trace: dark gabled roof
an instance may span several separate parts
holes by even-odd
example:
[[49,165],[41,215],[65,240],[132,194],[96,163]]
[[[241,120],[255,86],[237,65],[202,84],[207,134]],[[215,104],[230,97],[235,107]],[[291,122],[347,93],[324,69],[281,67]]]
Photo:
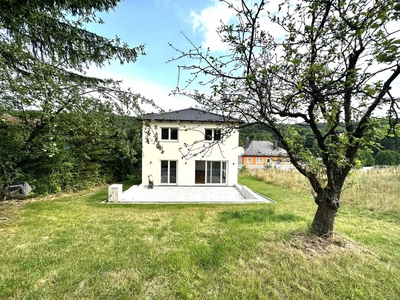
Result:
[[244,156],[288,156],[287,151],[271,142],[267,141],[251,141],[249,145],[244,149]]
[[202,122],[242,122],[239,120],[234,118],[220,115],[194,108],[187,108],[189,109],[184,109],[170,112],[166,112],[157,114],[151,114],[144,116],[144,120],[167,121],[179,121]]

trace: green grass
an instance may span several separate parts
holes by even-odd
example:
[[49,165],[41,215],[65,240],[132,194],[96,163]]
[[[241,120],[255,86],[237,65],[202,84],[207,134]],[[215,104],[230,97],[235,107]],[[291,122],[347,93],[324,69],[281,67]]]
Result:
[[359,202],[343,206],[339,211],[336,222],[336,237],[328,241],[306,235],[316,209],[310,195],[247,176],[240,176],[241,183],[275,200],[275,204],[229,205],[107,205],[98,203],[107,197],[107,188],[101,188],[79,194],[43,199],[22,204],[0,205],[0,299],[397,299],[400,294],[400,246],[399,242],[400,220],[398,212],[377,212],[361,206]]

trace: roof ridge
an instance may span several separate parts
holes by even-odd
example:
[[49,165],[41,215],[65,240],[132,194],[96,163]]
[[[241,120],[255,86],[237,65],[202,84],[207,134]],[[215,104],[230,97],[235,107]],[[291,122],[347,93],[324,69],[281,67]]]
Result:
[[180,121],[189,121],[212,122],[239,122],[241,121],[230,116],[227,116],[207,111],[199,108],[190,107],[188,108],[166,112],[164,111],[160,113],[155,113],[146,115],[146,118],[149,119],[153,118],[156,120],[165,120],[172,121],[172,119]]

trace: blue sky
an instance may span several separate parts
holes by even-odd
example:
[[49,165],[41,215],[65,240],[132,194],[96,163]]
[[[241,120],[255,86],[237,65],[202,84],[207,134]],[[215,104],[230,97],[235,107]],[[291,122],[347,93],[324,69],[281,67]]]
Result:
[[[225,49],[216,32],[217,27],[222,23],[231,23],[235,16],[234,10],[228,9],[227,5],[216,0],[126,0],[119,3],[115,10],[105,14],[98,14],[106,24],[89,24],[86,28],[103,36],[112,38],[116,35],[131,46],[145,45],[146,56],[139,56],[136,63],[122,66],[116,62],[100,70],[96,69],[89,70],[89,74],[94,76],[112,78],[123,80],[123,86],[131,88],[135,92],[155,101],[158,106],[167,111],[195,106],[196,102],[186,97],[178,96],[168,96],[176,86],[178,74],[177,64],[184,64],[184,61],[168,63],[166,62],[179,54],[167,44],[171,43],[180,50],[187,51],[192,48],[181,32],[185,34],[196,46],[203,45],[212,51],[221,53]],[[276,37],[284,36],[284,32],[276,24],[272,24],[267,18],[260,18],[260,24]],[[277,0],[272,0],[268,3],[265,11],[276,11]],[[399,86],[398,79],[394,85]],[[196,61],[190,61],[193,65]]]
[[181,31],[197,45],[202,44],[216,51],[223,50],[215,31],[221,19],[226,22],[233,16],[233,12],[217,0],[202,0],[198,1],[176,0],[126,0],[121,2],[115,10],[105,14],[99,14],[105,24],[88,24],[88,29],[106,37],[112,37],[116,35],[131,46],[145,45],[146,56],[139,56],[136,63],[122,66],[116,63],[99,70],[91,70],[89,74],[101,77],[110,77],[123,80],[125,87],[130,87],[133,91],[141,93],[145,97],[152,99],[165,110],[186,108],[197,104],[189,98],[168,96],[177,84],[178,71],[177,66],[178,62],[166,63],[170,59],[179,54],[167,44],[171,43],[176,47],[183,50],[189,50],[191,46],[182,34]]

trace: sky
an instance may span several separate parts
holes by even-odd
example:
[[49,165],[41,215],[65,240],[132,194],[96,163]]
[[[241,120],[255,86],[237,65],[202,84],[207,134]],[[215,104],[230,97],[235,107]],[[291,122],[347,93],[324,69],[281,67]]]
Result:
[[[196,46],[207,48],[218,54],[223,53],[226,49],[215,30],[223,23],[231,23],[235,18],[235,13],[233,9],[229,9],[226,4],[216,0],[126,0],[120,2],[113,12],[97,14],[106,23],[102,24],[87,24],[87,29],[103,36],[111,38],[118,37],[132,47],[145,45],[146,56],[139,56],[136,62],[121,66],[116,62],[101,69],[90,69],[88,73],[93,76],[123,80],[122,86],[140,94],[145,97],[152,100],[162,109],[166,111],[195,107],[197,102],[187,97],[170,95],[177,85],[178,73],[178,64],[182,65],[188,62],[183,60],[167,62],[173,58],[180,56],[169,44],[183,51],[187,51],[193,48],[185,36]],[[268,18],[260,18],[261,22],[269,22],[260,24],[276,37],[283,36],[282,29],[268,21]],[[265,11],[276,11],[277,0],[272,0],[268,3]],[[396,79],[396,87],[400,85]],[[191,64],[196,63],[192,59]]]
[[214,51],[222,51],[224,46],[220,42],[216,30],[221,21],[228,22],[230,18],[234,16],[234,12],[217,0],[199,0],[195,1],[179,0],[126,0],[119,3],[115,10],[108,13],[97,14],[106,23],[102,24],[90,24],[86,26],[89,30],[106,37],[112,38],[116,36],[133,47],[144,44],[146,55],[138,57],[137,62],[122,66],[116,62],[101,69],[91,69],[88,74],[100,77],[107,77],[123,80],[123,86],[128,87],[146,97],[153,100],[163,109],[167,111],[194,107],[197,103],[189,98],[181,96],[169,96],[172,90],[177,86],[178,72],[177,64],[183,64],[183,61],[166,63],[170,59],[180,55],[168,43],[172,44],[178,49],[187,51],[192,48],[190,44],[185,37],[186,36],[197,46],[202,45]]

